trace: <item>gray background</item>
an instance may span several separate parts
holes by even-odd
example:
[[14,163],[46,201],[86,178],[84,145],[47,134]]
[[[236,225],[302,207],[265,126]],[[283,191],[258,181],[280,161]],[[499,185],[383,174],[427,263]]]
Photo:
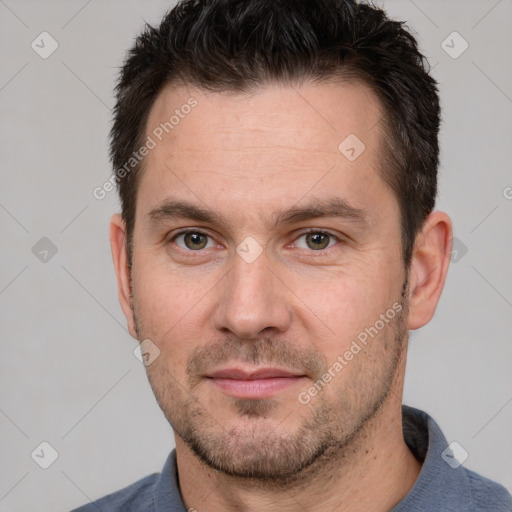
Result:
[[[127,334],[118,299],[108,239],[109,217],[119,207],[115,191],[99,202],[91,192],[108,178],[107,142],[114,79],[126,49],[145,21],[156,23],[172,3],[163,1],[58,1],[0,0],[0,106],[1,110],[0,271],[1,356],[0,361],[0,512],[67,510],[126,485],[151,472],[159,471],[174,442],[171,430],[158,407],[147,382],[144,368],[132,354],[137,343]],[[391,14],[410,23],[439,80],[444,108],[439,208],[448,211],[454,222],[457,249],[435,319],[425,328],[412,333],[404,402],[428,411],[440,423],[449,441],[458,441],[470,455],[464,464],[512,489],[512,346],[511,341],[512,310],[511,231],[512,199],[512,138],[511,0],[450,1],[392,0],[382,2]],[[60,455],[48,469],[42,469],[30,456],[43,440],[49,442]],[[43,30],[51,34],[60,47],[43,60],[30,46]],[[440,45],[455,30],[470,44],[467,50],[454,60]],[[444,45],[453,54],[463,49],[463,40],[452,35]],[[44,449],[37,462],[49,461],[50,451]],[[58,248],[53,256],[47,241],[39,242],[45,236]]]

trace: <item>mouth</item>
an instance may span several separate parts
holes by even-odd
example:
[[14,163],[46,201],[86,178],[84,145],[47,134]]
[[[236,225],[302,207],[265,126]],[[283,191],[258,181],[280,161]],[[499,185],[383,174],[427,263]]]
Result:
[[221,369],[205,376],[215,388],[234,398],[260,400],[270,398],[291,387],[303,383],[307,376],[303,374],[283,369],[266,367],[255,370],[236,368]]

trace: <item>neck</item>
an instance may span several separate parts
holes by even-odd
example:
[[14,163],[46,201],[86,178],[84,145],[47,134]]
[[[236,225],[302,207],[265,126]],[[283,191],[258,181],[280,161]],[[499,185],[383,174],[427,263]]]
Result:
[[308,468],[294,481],[277,486],[251,480],[231,477],[210,468],[200,461],[185,443],[176,435],[176,451],[181,494],[188,510],[203,512],[218,511],[258,511],[307,510],[313,512],[319,511],[382,512],[388,511],[406,495],[413,485],[421,469],[421,465],[409,450],[403,438],[401,408],[401,401],[393,391],[378,412],[358,433],[347,446],[327,454]]

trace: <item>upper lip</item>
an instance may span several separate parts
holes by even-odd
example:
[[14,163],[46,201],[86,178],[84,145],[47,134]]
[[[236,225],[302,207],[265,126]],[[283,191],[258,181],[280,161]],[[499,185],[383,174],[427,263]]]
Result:
[[242,380],[271,379],[269,378],[288,377],[288,378],[295,377],[300,377],[305,376],[304,374],[277,368],[263,368],[256,370],[245,370],[237,368],[227,368],[225,369],[221,369],[206,375],[207,378],[218,378]]

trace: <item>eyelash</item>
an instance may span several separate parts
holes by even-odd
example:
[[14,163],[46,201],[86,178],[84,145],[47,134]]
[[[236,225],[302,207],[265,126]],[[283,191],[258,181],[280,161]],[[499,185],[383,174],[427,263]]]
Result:
[[[321,229],[309,228],[305,231],[303,231],[297,236],[296,240],[301,237],[310,233],[327,235],[332,239],[333,239],[338,243],[342,241],[340,237],[335,235],[329,231],[323,230]],[[316,251],[312,250],[309,252],[315,252],[320,253],[324,252],[333,247],[334,247],[334,245],[325,249]]]
[[[299,238],[311,233],[327,235],[338,243],[344,241],[339,237],[330,232],[321,229],[309,228],[307,230],[300,233],[294,240],[295,243]],[[185,235],[189,233],[194,233],[202,235],[207,237],[213,239],[209,234],[199,229],[193,228],[185,228],[174,234],[166,243],[174,243],[175,245],[175,240],[180,236]],[[333,244],[335,245],[326,248],[315,251],[316,250],[310,249],[308,252],[319,256],[326,253],[329,249],[333,248],[337,244]],[[196,251],[179,247],[179,249],[185,251],[189,253],[193,253],[202,254],[206,249],[196,250]]]

